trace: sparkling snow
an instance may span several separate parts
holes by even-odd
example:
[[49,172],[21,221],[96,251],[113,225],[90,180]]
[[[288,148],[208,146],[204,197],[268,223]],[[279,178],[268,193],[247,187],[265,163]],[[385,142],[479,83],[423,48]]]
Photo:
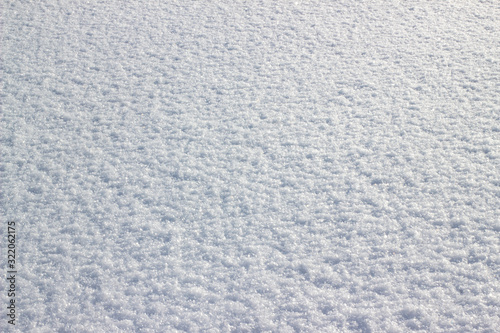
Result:
[[[500,326],[500,8],[498,1],[417,0],[215,1],[25,1],[7,0],[1,10],[1,212],[4,234],[7,220],[18,221],[18,322],[14,329],[2,314],[1,326],[16,332],[478,332],[496,332]],[[2,236],[2,275],[6,272],[6,236]],[[2,306],[6,314],[7,297],[3,283]]]

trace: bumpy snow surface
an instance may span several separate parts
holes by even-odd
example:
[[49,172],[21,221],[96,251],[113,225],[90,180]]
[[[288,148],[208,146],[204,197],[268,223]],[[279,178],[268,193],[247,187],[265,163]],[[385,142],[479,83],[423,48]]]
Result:
[[500,3],[495,0],[383,1],[379,0],[255,1],[30,1],[3,1],[1,35],[1,162],[2,276],[6,276],[6,222],[14,219],[18,224],[17,326],[6,324],[7,287],[2,282],[2,328],[21,332],[498,332],[500,325]]

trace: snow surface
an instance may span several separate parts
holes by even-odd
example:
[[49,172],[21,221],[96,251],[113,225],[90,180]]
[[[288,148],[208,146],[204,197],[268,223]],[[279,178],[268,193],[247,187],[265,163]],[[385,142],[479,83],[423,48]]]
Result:
[[[3,315],[0,326],[18,332],[455,332],[499,332],[500,322],[500,4],[497,0],[331,1],[126,1],[6,0],[1,10],[1,164],[2,274],[6,274],[6,220],[18,221],[18,324],[12,329]],[[7,305],[6,288],[2,282],[2,313]]]

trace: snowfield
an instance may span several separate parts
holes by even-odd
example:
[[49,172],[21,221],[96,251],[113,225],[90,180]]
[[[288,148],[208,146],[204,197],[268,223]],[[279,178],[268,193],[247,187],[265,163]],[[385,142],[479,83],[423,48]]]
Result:
[[7,285],[2,282],[0,331],[22,332],[498,332],[500,325],[500,3],[495,0],[440,0],[384,1],[380,0],[228,1],[6,0],[1,7],[1,114],[0,137],[2,277],[7,271],[7,220],[17,222],[16,326],[7,323]]

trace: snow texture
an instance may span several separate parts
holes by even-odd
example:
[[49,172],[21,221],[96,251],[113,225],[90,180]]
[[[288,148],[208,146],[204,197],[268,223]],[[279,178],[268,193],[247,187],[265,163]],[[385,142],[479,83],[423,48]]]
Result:
[[[18,324],[12,328],[2,314],[1,328],[18,332],[499,332],[500,316],[500,3],[495,0],[442,0],[384,1],[380,0],[228,1],[6,0],[1,7],[1,162],[2,276],[6,271],[6,220],[18,221]],[[2,282],[2,309],[7,305],[6,288]]]

